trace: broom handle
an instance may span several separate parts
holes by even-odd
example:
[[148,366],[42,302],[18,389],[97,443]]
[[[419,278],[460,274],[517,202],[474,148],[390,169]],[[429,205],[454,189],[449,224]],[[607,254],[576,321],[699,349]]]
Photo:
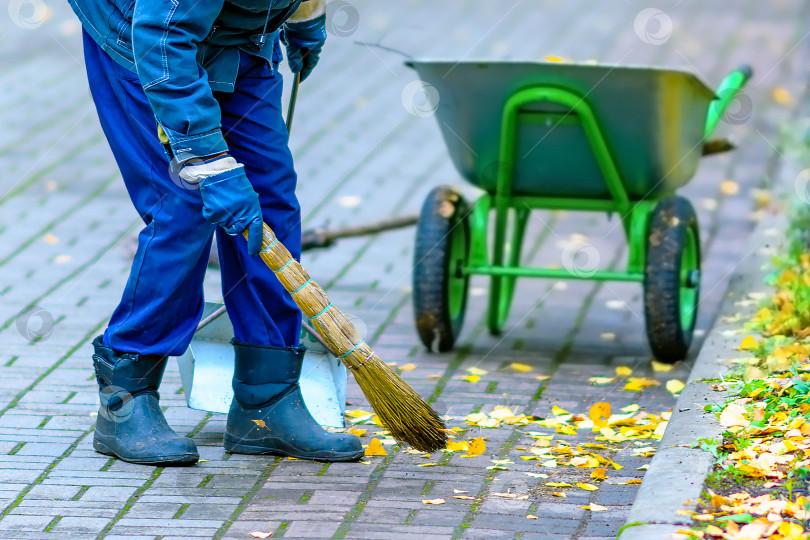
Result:
[[295,74],[291,91],[290,102],[289,100],[286,122],[286,127],[289,134],[291,131],[294,115],[296,103],[297,101],[300,83],[300,72],[299,74]]
[[[293,84],[291,89],[291,93],[286,120],[286,126],[288,133],[291,132],[292,125],[300,84],[300,73],[294,75]],[[226,306],[223,305],[200,321],[196,329],[198,331],[204,328],[226,313]],[[314,330],[304,322],[303,328],[315,339],[328,348],[326,344]]]

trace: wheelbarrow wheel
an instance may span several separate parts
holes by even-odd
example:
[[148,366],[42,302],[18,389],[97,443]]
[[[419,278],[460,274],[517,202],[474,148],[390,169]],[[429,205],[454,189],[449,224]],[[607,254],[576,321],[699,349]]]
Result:
[[468,261],[470,245],[468,215],[469,209],[461,194],[452,187],[442,186],[431,191],[422,208],[417,227],[413,277],[413,294],[415,321],[420,339],[428,349],[442,352],[451,351],[462,328],[466,307],[469,278],[462,273],[462,268]]
[[649,224],[644,282],[644,299],[647,335],[653,354],[659,361],[672,363],[685,358],[692,341],[698,307],[700,272],[700,240],[696,214],[690,202],[681,196],[671,196],[660,201],[654,210]]

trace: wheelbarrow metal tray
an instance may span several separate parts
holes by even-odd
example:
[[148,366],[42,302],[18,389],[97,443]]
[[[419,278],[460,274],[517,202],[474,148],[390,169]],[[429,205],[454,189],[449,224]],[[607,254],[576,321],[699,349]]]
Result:
[[701,156],[708,108],[715,96],[714,92],[692,74],[681,70],[589,64],[500,61],[450,61],[414,60],[406,63],[416,70],[423,81],[435,87],[439,99],[436,114],[449,153],[460,174],[471,183],[489,192],[494,192],[499,170],[506,166],[512,170],[512,195],[609,199],[611,194],[578,116],[565,106],[545,101],[528,104],[520,108],[515,135],[515,155],[506,160],[501,160],[500,147],[504,108],[508,100],[519,91],[536,86],[564,89],[580,97],[592,110],[629,197],[635,199],[671,193],[694,177]]

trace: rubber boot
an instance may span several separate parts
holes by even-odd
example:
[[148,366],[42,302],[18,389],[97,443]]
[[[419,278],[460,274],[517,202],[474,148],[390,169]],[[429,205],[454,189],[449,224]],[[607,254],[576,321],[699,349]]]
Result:
[[95,429],[93,446],[97,452],[116,457],[125,461],[144,465],[179,466],[195,464],[199,458],[196,445],[191,439],[178,435],[168,424],[159,405],[158,389],[167,361],[166,357],[117,352],[103,345],[100,336],[93,341],[95,352],[93,359],[100,390],[100,407]]
[[234,341],[235,357],[235,368],[233,380],[234,398],[229,412],[224,440],[224,446],[227,452],[243,454],[271,454],[327,462],[358,461],[365,454],[360,441],[355,435],[327,432],[317,423],[306,408],[298,382],[304,355],[305,348],[275,348],[244,344]]

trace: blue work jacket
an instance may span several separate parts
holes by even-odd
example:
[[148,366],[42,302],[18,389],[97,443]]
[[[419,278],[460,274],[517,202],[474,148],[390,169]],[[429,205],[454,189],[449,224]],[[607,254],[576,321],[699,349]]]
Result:
[[211,156],[228,150],[221,129],[220,107],[213,95],[213,91],[233,91],[239,64],[239,50],[265,58],[272,65],[280,60],[278,32],[284,22],[296,11],[302,0],[68,0],[88,34],[118,63],[138,75],[156,118],[168,137],[174,157],[181,162],[197,157]]

